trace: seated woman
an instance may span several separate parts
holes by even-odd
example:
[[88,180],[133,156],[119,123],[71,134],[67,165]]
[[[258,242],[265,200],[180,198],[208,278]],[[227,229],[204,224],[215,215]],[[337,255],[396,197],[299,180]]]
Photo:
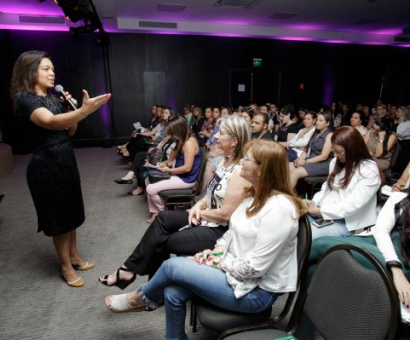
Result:
[[[341,244],[352,244],[360,247],[368,251],[378,259],[381,264],[390,267],[395,285],[401,302],[409,309],[410,303],[410,265],[409,258],[410,250],[408,233],[410,229],[409,217],[410,207],[410,196],[406,193],[393,193],[380,211],[375,224],[371,231],[364,236],[354,236],[346,238],[336,237],[322,237],[313,241],[308,263],[308,267],[305,276],[301,279],[300,298],[296,307],[298,311],[301,310],[307,295],[307,290],[317,264],[324,253],[332,247]],[[312,340],[316,339],[315,331],[312,324],[308,321],[304,320],[305,322],[299,325],[298,333],[301,339],[308,340]],[[367,266],[368,262],[359,255],[357,259],[362,265]],[[355,258],[357,253],[352,253]]]
[[[133,179],[135,175],[136,179],[136,187],[132,190],[127,192],[128,195],[135,196],[143,195],[145,191],[145,180],[147,173],[147,169],[145,166],[146,162],[149,161],[149,154],[155,150],[153,149],[158,149],[162,151],[164,158],[168,159],[171,151],[175,145],[172,139],[172,136],[167,135],[156,147],[149,148],[148,152],[141,151],[136,154],[132,163],[131,168],[125,176],[119,179],[113,180],[118,184],[133,184]],[[165,135],[166,133],[166,125],[165,128]]]
[[315,131],[315,127],[317,116],[315,112],[311,111],[305,114],[303,122],[304,128],[299,131],[289,142],[282,142],[281,144],[287,147],[288,151],[289,161],[292,162],[297,158],[301,156],[302,152],[306,152],[309,142]]
[[201,130],[203,123],[204,125],[205,119],[202,114],[202,110],[200,107],[196,106],[193,110],[193,121],[191,131],[195,134],[197,135]]
[[[160,120],[161,116],[160,112],[162,112],[162,107],[157,105],[153,105],[151,108],[151,119],[148,127],[147,130],[151,130],[157,125]],[[129,142],[126,143],[122,145],[117,145],[117,150],[118,154],[122,154],[125,150],[126,152],[126,147]],[[131,135],[130,137],[130,141],[132,140],[139,131],[140,130],[134,130]]]
[[308,153],[303,154],[292,163],[289,163],[292,187],[295,188],[299,179],[310,176],[326,176],[329,172],[329,165],[332,155],[331,144],[330,140],[332,136],[332,129],[333,123],[330,111],[326,111],[318,114],[316,122],[316,129],[308,144]]
[[362,136],[365,136],[366,135],[368,131],[367,128],[363,125],[365,121],[366,117],[366,116],[364,112],[360,110],[357,110],[353,112],[353,113],[350,120],[350,125],[358,130]]
[[410,139],[410,109],[404,106],[400,106],[397,111],[398,123],[399,123],[396,130],[396,136],[400,139]]
[[374,160],[378,165],[382,172],[386,170],[390,167],[390,163],[394,148],[398,140],[396,136],[388,130],[389,124],[386,119],[382,118],[383,119],[376,119],[374,123],[373,127],[364,137],[365,142],[370,153]]
[[176,116],[167,123],[167,135],[170,135],[175,143],[175,147],[171,152],[168,160],[157,164],[157,168],[163,172],[172,175],[169,179],[162,180],[155,183],[149,183],[149,176],[146,180],[146,189],[148,205],[151,218],[146,221],[151,224],[159,212],[164,210],[164,203],[162,199],[159,195],[159,192],[171,189],[181,189],[192,188],[195,184],[201,163],[201,152],[197,140],[193,134],[189,131],[186,119],[180,116]]
[[275,140],[279,142],[286,142],[292,139],[296,135],[300,128],[297,122],[296,112],[294,106],[290,104],[286,104],[283,108],[280,113],[279,117],[280,121],[280,126],[274,137]]
[[[203,187],[201,191],[205,190],[206,186],[209,182],[218,166],[224,157],[224,151],[221,149],[217,139],[215,137],[219,130],[221,122],[220,118],[216,123],[215,127],[212,134],[208,139],[207,143],[205,145],[209,148],[208,155],[208,160],[204,174],[203,183]],[[228,108],[223,108],[220,113],[222,118],[226,116],[230,116],[233,112]]]
[[152,130],[141,132],[137,132],[129,142],[126,146],[126,150],[122,150],[122,156],[128,157],[133,160],[136,154],[141,151],[147,151],[151,147],[160,142],[164,136],[163,133],[163,129],[167,121],[163,119],[163,114],[166,110],[166,117],[168,118],[170,114],[170,108],[165,108],[161,110],[161,118],[159,122],[155,126]]
[[[314,239],[325,236],[347,237],[352,235],[356,231],[374,225],[377,214],[377,195],[381,182],[378,166],[372,159],[359,132],[354,128],[347,125],[338,129],[331,137],[331,144],[335,157],[330,163],[328,180],[322,185],[321,191],[315,194],[312,201],[307,201],[310,218],[312,222],[312,238]],[[320,228],[315,225],[315,219],[333,220],[331,224]]]
[[[228,222],[233,212],[241,202],[243,198],[241,195],[243,188],[251,184],[240,176],[240,160],[243,156],[244,145],[250,140],[250,134],[248,126],[242,118],[238,117],[227,116],[221,119],[220,131],[215,135],[226,156],[217,169],[207,188],[206,196],[197,202],[189,212],[166,210],[160,213],[155,220],[149,227],[133,252],[120,268],[112,274],[100,277],[100,282],[109,286],[113,285],[124,288],[135,280],[135,275],[153,275],[162,263],[168,258],[170,253],[188,255],[192,255],[201,250],[212,247],[215,243],[228,229]],[[178,231],[187,225],[191,227]]]
[[302,201],[293,195],[290,184],[286,150],[278,144],[271,141],[261,140],[253,140],[247,145],[240,173],[243,178],[252,184],[242,194],[245,198],[232,215],[229,230],[216,244],[213,250],[208,249],[196,254],[193,258],[175,257],[164,262],[153,278],[134,292],[126,294],[107,296],[105,302],[110,311],[119,312],[142,311],[156,309],[164,298],[166,317],[166,332],[165,339],[188,339],[185,330],[186,302],[197,296],[219,307],[233,311],[248,313],[257,313],[269,308],[276,300],[279,294],[296,291],[298,269],[296,248],[297,246],[298,218],[304,214],[306,210]]
[[204,145],[212,133],[215,126],[215,122],[216,122],[213,117],[212,107],[207,107],[205,110],[205,119],[199,132],[197,135],[199,141],[201,145]]
[[[113,181],[119,184],[133,184],[133,177],[136,176],[137,180],[137,186],[131,191],[127,193],[134,196],[143,194],[145,187],[145,176],[144,176],[146,169],[143,165],[146,163],[147,155],[147,151],[139,151],[135,156],[132,162],[130,171],[123,177],[119,179]],[[151,147],[148,152],[154,148],[159,148],[166,152],[168,158],[171,150],[170,146],[172,137],[173,136],[168,136],[166,130],[166,126],[169,120],[175,118],[176,115],[174,110],[167,109],[162,110],[161,118],[164,124],[164,129],[162,132],[163,135],[168,137],[161,140],[155,147]]]

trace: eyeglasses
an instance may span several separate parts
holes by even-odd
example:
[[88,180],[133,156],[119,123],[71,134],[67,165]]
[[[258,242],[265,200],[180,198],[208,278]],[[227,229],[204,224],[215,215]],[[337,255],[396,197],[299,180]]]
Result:
[[248,156],[244,155],[244,157],[242,159],[243,163],[248,162],[252,162],[259,165],[260,163],[257,161],[249,158]]
[[345,150],[342,150],[332,149],[333,153],[338,154],[336,155],[341,155],[345,153]]

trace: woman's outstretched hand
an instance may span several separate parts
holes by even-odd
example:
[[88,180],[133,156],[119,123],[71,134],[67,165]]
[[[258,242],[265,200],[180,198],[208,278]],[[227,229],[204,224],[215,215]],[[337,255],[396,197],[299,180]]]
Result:
[[88,115],[94,112],[100,108],[100,107],[108,102],[112,96],[112,94],[106,94],[100,95],[96,97],[90,98],[88,92],[85,90],[83,90],[83,101],[82,105],[80,109],[81,110]]

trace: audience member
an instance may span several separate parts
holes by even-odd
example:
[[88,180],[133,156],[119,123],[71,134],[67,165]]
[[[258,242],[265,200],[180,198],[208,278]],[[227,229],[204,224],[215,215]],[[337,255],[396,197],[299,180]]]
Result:
[[332,155],[331,144],[332,128],[333,124],[331,112],[330,111],[326,111],[318,114],[316,122],[316,128],[314,133],[309,142],[307,153],[304,153],[292,163],[289,163],[292,187],[295,188],[299,179],[310,176],[324,176],[329,174],[329,165]]
[[398,125],[396,129],[396,134],[399,139],[410,139],[410,111],[407,107],[403,106],[400,106],[397,111]]
[[362,136],[365,136],[367,132],[367,128],[364,126],[363,125],[364,120],[365,122],[366,117],[363,111],[359,110],[358,110],[354,112],[353,113],[350,120],[350,125],[358,130]]
[[267,114],[265,113],[260,112],[260,113],[255,114],[252,119],[252,125],[251,123],[252,133],[252,138],[255,139],[259,139],[272,140],[272,136],[268,129],[269,118]]
[[169,159],[157,165],[158,169],[165,173],[171,174],[171,178],[154,183],[149,183],[149,178],[146,179],[146,188],[149,211],[152,217],[147,222],[151,224],[160,211],[164,210],[164,202],[158,193],[164,190],[192,188],[195,184],[200,167],[201,161],[201,152],[196,138],[190,132],[186,120],[179,116],[168,121],[167,128],[167,135],[171,135],[176,145],[170,155]]
[[351,236],[356,231],[374,225],[377,212],[377,192],[380,188],[381,180],[377,164],[373,161],[359,132],[353,127],[346,126],[338,129],[331,137],[331,144],[335,157],[330,164],[328,180],[322,186],[321,191],[316,194],[311,201],[307,201],[310,219],[313,223],[317,219],[329,220],[332,224],[320,228],[312,224],[312,235],[313,239],[325,236]]
[[[164,260],[168,259],[171,252],[176,254],[191,255],[206,248],[213,247],[217,239],[221,237],[228,229],[228,222],[233,212],[243,200],[242,194],[244,187],[251,185],[239,175],[240,169],[240,161],[243,156],[244,145],[250,140],[250,132],[242,118],[227,116],[222,119],[221,129],[216,136],[225,155],[224,159],[217,169],[212,179],[207,186],[206,196],[196,203],[189,212],[166,210],[160,213],[155,220],[149,227],[133,252],[120,268],[112,274],[100,278],[101,283],[110,286],[114,285],[123,288],[135,280],[135,275],[153,275]],[[181,230],[185,225],[190,227]]]
[[397,142],[397,138],[394,133],[390,132],[388,129],[388,123],[386,119],[376,119],[372,129],[364,136],[364,140],[369,151],[371,155],[378,165],[382,172],[386,170],[390,167],[390,163],[394,148]]
[[[218,141],[215,136],[219,131],[221,120],[216,125],[213,132],[205,145],[209,148],[208,156],[208,160],[204,174],[203,182],[203,186],[202,190],[204,190],[207,184],[212,177],[217,167],[224,157],[224,151],[220,147]],[[231,115],[231,110],[228,108],[223,108],[221,111],[221,118],[227,116]]]
[[302,129],[287,143],[281,142],[282,145],[288,148],[289,161],[292,162],[302,155],[302,151],[306,153],[309,142],[315,131],[316,120],[317,116],[315,112],[310,111],[304,115],[304,128]]
[[192,132],[197,135],[201,130],[202,126],[204,123],[205,119],[202,115],[202,110],[200,107],[196,106],[193,110],[193,123],[191,129]]
[[252,186],[245,191],[245,200],[236,210],[230,221],[231,229],[217,243],[213,250],[208,249],[196,254],[193,258],[175,257],[164,263],[153,278],[135,292],[105,297],[105,302],[110,311],[115,312],[139,311],[156,309],[164,298],[166,317],[166,339],[186,339],[185,326],[186,302],[197,296],[219,307],[237,312],[256,313],[269,308],[276,300],[279,294],[292,292],[296,290],[298,268],[296,248],[297,244],[298,218],[305,213],[301,200],[293,196],[289,181],[287,162],[287,155],[284,149],[277,144],[269,141],[255,140],[250,143],[242,163],[241,176],[251,182]]
[[199,141],[201,145],[204,145],[207,141],[213,131],[215,124],[216,121],[214,120],[213,115],[212,108],[208,106],[205,110],[205,119],[202,125],[200,130],[197,135]]
[[300,129],[297,123],[295,122],[296,114],[294,106],[290,104],[286,104],[280,113],[279,118],[280,116],[280,126],[275,136],[275,140],[279,142],[287,142],[293,138]]

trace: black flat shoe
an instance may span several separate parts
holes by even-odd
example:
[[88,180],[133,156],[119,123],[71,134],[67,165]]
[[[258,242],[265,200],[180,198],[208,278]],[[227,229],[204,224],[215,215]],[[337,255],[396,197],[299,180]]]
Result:
[[132,278],[128,280],[124,280],[120,279],[120,271],[128,272],[132,272],[132,271],[122,266],[116,271],[116,281],[113,285],[108,285],[108,281],[109,275],[105,275],[104,277],[100,278],[99,277],[99,282],[100,282],[105,285],[110,287],[115,286],[123,290],[124,289],[134,282],[136,278],[136,274],[134,272]]
[[133,184],[133,180],[131,179],[125,179],[127,180],[121,179],[117,179],[113,181],[116,182],[118,184]]

